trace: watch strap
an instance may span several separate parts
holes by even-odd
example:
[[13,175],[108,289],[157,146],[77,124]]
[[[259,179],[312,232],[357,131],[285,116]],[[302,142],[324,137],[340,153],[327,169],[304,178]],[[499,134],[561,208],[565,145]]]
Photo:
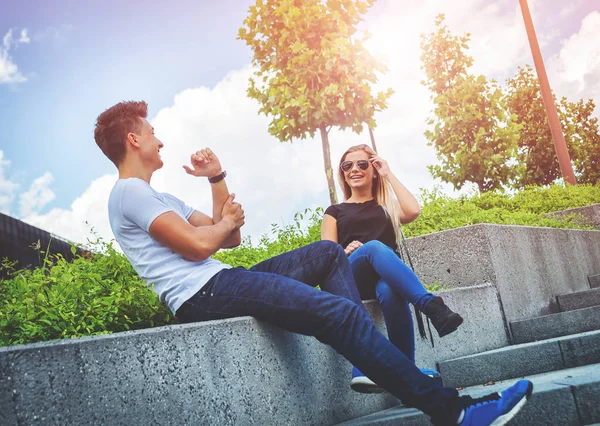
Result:
[[215,176],[207,178],[210,183],[216,183],[224,179],[227,175],[226,171],[223,171],[223,172]]

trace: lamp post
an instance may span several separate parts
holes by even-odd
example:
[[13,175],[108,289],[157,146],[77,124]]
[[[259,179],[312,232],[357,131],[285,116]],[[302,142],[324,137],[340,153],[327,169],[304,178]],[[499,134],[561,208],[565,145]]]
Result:
[[564,181],[569,184],[576,185],[576,180],[560,123],[545,68],[528,5],[526,0],[519,0],[520,5],[535,66],[541,88],[543,101],[545,108],[561,171]]

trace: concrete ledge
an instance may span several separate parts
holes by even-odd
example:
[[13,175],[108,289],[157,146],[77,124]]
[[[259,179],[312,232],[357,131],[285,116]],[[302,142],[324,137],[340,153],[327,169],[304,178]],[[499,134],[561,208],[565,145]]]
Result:
[[559,308],[562,312],[586,308],[594,306],[600,306],[600,288],[588,290],[578,292],[560,295],[557,296],[557,301]]
[[600,382],[594,382],[590,383],[585,383],[577,384],[575,388],[576,389],[575,393],[581,417],[582,424],[586,425],[600,422],[600,406],[597,401],[600,401]]
[[588,277],[588,281],[590,286],[590,288],[594,289],[596,288],[600,288],[600,274],[598,275],[593,275]]
[[600,363],[600,330],[570,336],[502,348],[482,353],[441,362],[439,368],[444,384],[453,387],[465,387],[527,376],[579,366]]
[[431,283],[439,281],[452,288],[464,287],[485,282],[491,283],[497,287],[506,319],[512,321],[558,312],[555,295],[589,289],[588,276],[596,274],[600,271],[600,231],[591,231],[518,226],[479,224],[408,239],[407,244],[417,273],[424,282]]
[[458,357],[482,352],[503,347],[509,344],[507,332],[496,289],[491,284],[483,284],[439,293],[449,307],[463,316],[464,322],[455,332],[440,339],[432,325],[431,328],[432,333],[426,341],[420,338],[415,322],[416,350],[416,362],[419,367],[436,369],[438,362]]
[[517,344],[548,339],[551,338],[600,329],[600,306],[594,306],[588,308],[558,313],[519,321],[511,322],[510,325],[513,343]]
[[597,229],[600,229],[600,204],[594,204],[588,206],[560,211],[550,213],[549,215],[559,217],[563,217],[575,214],[582,216],[581,224],[591,226]]
[[[289,333],[247,317],[226,320],[171,326],[109,335],[0,348],[0,424],[86,424],[137,425],[160,424],[227,425],[277,424],[304,425],[329,425],[382,410],[397,404],[397,400],[388,395],[362,395],[349,390],[351,365],[332,349],[313,338]],[[439,358],[455,353],[472,353],[505,345],[508,341],[502,321],[496,290],[491,284],[468,289],[452,290],[444,293],[443,297],[467,318],[460,332],[431,349],[428,342],[419,341],[421,357],[431,357],[423,364],[433,366]],[[370,301],[367,305],[377,325],[383,322],[379,306]]]
[[[534,384],[534,391],[530,400],[509,424],[517,425],[537,426],[558,425],[588,425],[600,421],[600,410],[597,402],[600,398],[600,364],[541,374],[528,377]],[[386,426],[402,426],[407,425],[424,426],[430,424],[426,416],[415,409],[409,409],[398,406],[384,411],[346,422],[339,425],[350,426],[365,426],[369,425]],[[497,383],[490,386],[478,386],[466,389],[459,393],[478,397],[501,390],[511,385],[515,380],[510,380]]]

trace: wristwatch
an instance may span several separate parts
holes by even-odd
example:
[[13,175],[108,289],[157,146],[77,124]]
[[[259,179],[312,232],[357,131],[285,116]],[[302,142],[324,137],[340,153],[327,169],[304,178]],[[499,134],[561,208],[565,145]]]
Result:
[[220,181],[226,177],[227,175],[226,171],[223,171],[223,172],[213,177],[208,178],[208,181],[211,183],[216,183]]

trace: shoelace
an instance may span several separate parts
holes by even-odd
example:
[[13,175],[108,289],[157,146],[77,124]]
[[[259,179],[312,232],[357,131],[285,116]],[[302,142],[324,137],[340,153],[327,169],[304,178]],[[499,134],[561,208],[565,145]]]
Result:
[[501,394],[497,392],[478,398],[474,398],[468,397],[472,400],[465,406],[465,411],[468,407],[473,406],[479,406],[483,405],[488,402],[498,400],[501,398]]
[[[415,314],[420,337],[427,340],[427,336],[421,312],[415,309]],[[411,270],[416,274],[408,249],[405,238],[402,228],[400,228],[400,232],[402,245]],[[431,330],[431,326],[429,318],[427,316],[427,324],[430,336],[432,335]],[[401,259],[404,261],[404,256],[399,246],[398,248],[398,253]],[[433,337],[431,340],[431,344],[433,348],[434,346]]]

